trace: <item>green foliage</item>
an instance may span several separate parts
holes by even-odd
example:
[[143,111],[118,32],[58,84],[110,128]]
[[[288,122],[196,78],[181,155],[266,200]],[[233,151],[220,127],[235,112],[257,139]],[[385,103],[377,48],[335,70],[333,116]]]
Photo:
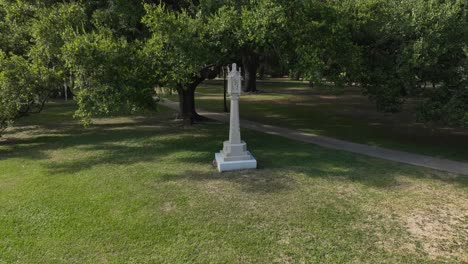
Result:
[[261,53],[270,52],[277,46],[284,35],[286,20],[284,7],[279,1],[263,0],[246,0],[242,1],[234,0],[225,1],[205,0],[200,2],[199,10],[199,14],[205,17],[205,25],[208,34],[212,35],[224,49],[230,49],[231,54],[238,52],[242,49],[250,49],[255,52]]
[[160,62],[160,66],[157,70],[161,71],[159,84],[175,88],[177,85],[182,84],[190,83],[194,76],[199,75],[201,70],[208,65],[216,64],[223,59],[223,55],[212,35],[208,34],[209,28],[205,25],[207,18],[198,11],[197,15],[193,15],[186,10],[179,12],[173,11],[162,5],[146,5],[146,14],[143,21],[152,34],[145,47],[144,52]]
[[[61,48],[68,42],[72,41],[76,37],[77,33],[82,32],[84,27],[86,26],[87,20],[84,7],[76,3],[64,4],[60,3],[49,7],[44,7],[37,10],[35,19],[31,29],[32,38],[34,39],[34,44],[30,50],[29,56],[37,60],[40,60],[43,65],[53,65],[58,71],[57,67],[61,67],[60,71],[67,71],[64,67],[64,57],[61,52]],[[64,74],[63,77],[69,77]]]
[[288,39],[290,50],[290,68],[294,71],[302,73],[304,79],[318,83],[322,82],[323,78],[334,81],[337,86],[343,86],[350,76],[354,74],[359,63],[358,49],[353,45],[347,25],[346,15],[330,2],[318,1],[291,1],[288,7],[288,29],[290,30]]
[[139,42],[129,43],[122,37],[118,38],[112,35],[111,31],[106,32],[92,33],[80,35],[64,45],[62,51],[66,61],[66,65],[76,78],[76,84],[78,88],[78,109],[75,116],[81,118],[88,125],[92,116],[101,114],[108,115],[113,113],[134,112],[143,108],[155,108],[152,96],[152,80],[148,79],[148,64],[142,64],[142,55],[139,51]]
[[419,117],[421,120],[428,121],[436,121],[459,127],[468,128],[468,85],[464,84],[459,88],[455,88],[451,89],[446,86],[440,88],[428,99],[420,106]]
[[30,29],[33,23],[32,18],[37,7],[28,1],[0,0],[0,49],[7,53],[11,52],[20,55],[26,54],[31,44],[30,42],[31,38]]
[[[276,1],[264,0],[250,2],[249,4],[241,6],[240,14],[238,13],[231,14],[231,20],[234,20],[231,29],[234,33],[236,44],[242,48],[249,48],[261,53],[269,52],[279,47],[280,41],[283,39],[286,22],[285,11],[284,7]],[[221,9],[218,13],[219,14],[223,13]],[[230,6],[231,10],[236,6]]]
[[42,109],[43,105],[46,100],[49,93],[51,85],[56,81],[56,76],[53,71],[39,64],[35,64],[17,55],[8,56],[0,50],[0,132],[6,128],[8,124],[12,122],[17,118]]
[[[154,81],[149,73],[154,63],[144,56],[139,39],[143,34],[140,20],[144,13],[143,4],[139,1],[79,1],[75,2],[51,1],[0,1],[0,32],[1,36],[0,47],[4,53],[4,57],[10,60],[11,72],[25,72],[16,75],[15,79],[4,77],[2,90],[7,91],[17,84],[19,88],[14,93],[4,92],[2,98],[12,105],[22,97],[20,105],[25,105],[25,98],[40,98],[39,102],[45,101],[49,95],[62,90],[64,85],[74,90],[78,95],[79,108],[76,115],[88,124],[92,115],[132,112],[140,108],[154,107],[151,90]],[[1,117],[3,126],[14,118],[20,117],[28,107],[13,107],[5,105]],[[39,76],[50,81],[45,85],[37,81],[30,82]],[[10,76],[7,68],[1,68],[0,72],[5,76]],[[53,73],[51,77],[43,72]],[[13,109],[17,109],[18,113],[14,113]]]
[[455,126],[468,128],[468,16],[466,2],[462,1],[451,1],[443,2],[430,1],[423,3],[419,3],[411,24],[416,30],[417,35],[414,40],[405,51],[410,64],[415,70],[419,82],[430,82],[435,85],[429,92],[430,96],[420,108],[420,118],[425,121],[436,121]]
[[[60,78],[63,73],[58,62],[56,45],[58,41],[56,36],[62,34],[57,25],[60,21],[52,19],[53,14],[45,11],[45,3],[40,1],[0,1],[0,97],[0,130],[4,129],[16,119],[30,113],[39,112],[52,91],[60,86]],[[61,20],[63,22],[74,16],[70,16]],[[40,18],[51,18],[49,19],[38,19]]]
[[[154,1],[126,0],[60,1],[0,0],[0,49],[9,67],[18,67],[17,72],[28,69],[14,79],[9,74],[15,70],[1,68],[0,72],[4,78],[4,90],[16,83],[37,88],[18,88],[19,93],[27,91],[23,98],[43,98],[69,87],[77,94],[79,106],[76,116],[88,123],[93,115],[133,112],[141,108],[154,108],[152,88],[157,85],[175,88],[195,86],[205,78],[203,71],[229,63],[242,61],[250,66],[258,64],[259,57],[264,61],[272,60],[312,82],[333,81],[338,88],[348,83],[359,83],[381,111],[398,112],[407,97],[425,98],[420,117],[427,121],[440,121],[459,126],[465,126],[467,115],[466,109],[468,21],[465,1],[416,0],[402,1],[366,0],[323,1],[249,0]],[[2,120],[10,120],[15,114],[3,109]],[[16,97],[6,98],[16,93],[5,92],[1,100],[16,101]],[[51,80],[46,88],[40,81],[29,83],[29,79]]]
[[162,63],[166,66],[162,68],[164,72],[162,83],[169,83],[173,86],[190,82],[194,75],[198,75],[202,69],[208,65],[221,65],[238,60],[242,50],[246,49],[260,53],[272,50],[276,41],[282,34],[282,26],[285,22],[281,6],[272,1],[229,1],[223,2],[206,0],[200,1],[199,5],[180,11],[174,11],[162,5],[146,5],[147,14],[142,21],[150,28],[152,36],[148,43],[147,52],[162,55]]
[[[362,60],[358,76],[354,78],[363,85],[370,97],[376,101],[378,108],[392,112],[400,110],[405,98],[409,96],[418,97],[426,97],[428,93],[441,93],[432,97],[432,101],[447,97],[445,93],[450,92],[450,98],[463,94],[462,90],[466,89],[466,63],[467,57],[464,51],[468,38],[468,23],[466,11],[466,3],[462,1],[440,1],[436,0],[424,1],[415,0],[402,2],[377,0],[363,0],[359,1],[343,1],[339,6],[348,16],[353,42],[359,47]],[[433,110],[426,109],[424,116],[433,118],[437,115],[426,114]],[[433,84],[433,90],[424,89],[428,83]],[[425,104],[426,107],[434,106],[442,102]],[[467,104],[460,98],[455,100]],[[451,106],[442,107],[449,110]],[[447,111],[445,115],[452,115]],[[454,116],[463,116],[458,113]],[[451,99],[444,102],[451,102]],[[447,89],[442,87],[452,87]]]

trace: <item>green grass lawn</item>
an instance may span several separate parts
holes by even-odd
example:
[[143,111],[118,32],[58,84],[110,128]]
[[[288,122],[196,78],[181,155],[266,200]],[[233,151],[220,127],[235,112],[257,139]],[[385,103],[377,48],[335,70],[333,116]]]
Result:
[[275,263],[315,262],[320,263],[407,263],[468,262],[468,177],[400,164],[296,142],[247,130],[241,132],[259,163],[259,170],[234,172],[219,174],[210,163],[227,136],[228,128],[225,124],[207,123],[185,128],[173,119],[174,113],[167,110],[146,116],[97,119],[92,127],[84,128],[70,118],[75,105],[56,102],[47,105],[44,113],[24,119],[6,134],[8,141],[0,143],[0,263],[145,263]]
[[[377,112],[373,103],[363,96],[358,88],[349,88],[344,90],[342,94],[322,88],[309,88],[307,84],[301,82],[281,81],[275,80],[259,82],[259,88],[265,92],[257,94],[246,94],[241,97],[240,105],[241,117],[247,119],[273,125],[287,127],[303,131],[364,144],[384,147],[444,158],[468,162],[468,132],[450,128],[437,126],[427,126],[416,121],[415,114],[415,103],[410,100],[402,113],[394,114],[388,114]],[[213,111],[223,111],[222,81],[206,81],[197,91],[196,103],[198,107]],[[171,100],[178,100],[177,96],[171,96]]]

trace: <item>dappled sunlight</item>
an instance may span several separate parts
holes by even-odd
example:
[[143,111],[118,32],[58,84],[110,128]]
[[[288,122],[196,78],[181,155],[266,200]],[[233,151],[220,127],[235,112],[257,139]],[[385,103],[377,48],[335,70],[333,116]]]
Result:
[[163,179],[167,181],[178,181],[182,180],[195,181],[203,188],[208,187],[210,190],[213,182],[226,182],[234,184],[234,188],[236,188],[243,192],[264,193],[275,193],[294,190],[295,182],[293,177],[288,176],[286,171],[274,171],[266,169],[260,169],[256,171],[238,171],[219,173],[210,165],[209,167],[211,172],[192,170],[178,170],[174,173],[165,175]]
[[[108,164],[112,164],[126,166],[136,163],[147,162],[156,162],[164,160],[172,160],[174,156],[178,156],[188,150],[182,146],[187,146],[195,138],[187,134],[181,135],[177,133],[169,134],[163,134],[156,131],[152,133],[133,133],[127,140],[125,137],[129,131],[123,131],[126,133],[116,138],[115,134],[110,141],[100,141],[85,147],[87,152],[95,152],[94,156],[87,158],[82,158],[65,162],[61,162],[53,163],[48,166],[51,173],[75,173],[84,170],[91,169],[95,166],[102,166]],[[196,138],[202,139],[200,136]]]
[[268,114],[266,115],[265,116],[265,117],[272,118],[285,118],[285,115],[277,114]]
[[[52,214],[69,221],[70,215],[81,214],[85,220],[75,224],[87,226],[91,220],[99,231],[77,229],[81,236],[91,236],[113,232],[127,233],[136,230],[144,231],[145,240],[163,232],[169,238],[180,236],[181,225],[185,236],[192,233],[194,239],[206,234],[216,236],[241,232],[261,236],[280,248],[302,248],[312,238],[333,248],[359,247],[393,253],[422,244],[424,251],[409,251],[416,256],[447,245],[454,248],[453,254],[438,250],[441,259],[459,255],[462,238],[452,235],[463,228],[463,222],[451,220],[461,216],[459,211],[451,211],[448,222],[437,221],[437,216],[446,212],[434,213],[431,197],[453,205],[466,196],[463,190],[468,186],[468,178],[460,176],[318,147],[244,129],[241,133],[258,161],[258,169],[219,173],[212,164],[215,152],[222,148],[222,143],[228,136],[227,124],[213,123],[184,127],[170,116],[162,114],[158,117],[108,118],[87,128],[77,125],[56,125],[50,130],[47,124],[34,126],[30,131],[20,129],[9,135],[17,140],[12,144],[0,146],[0,188],[2,195],[20,195],[11,201],[19,202],[30,194],[15,194],[32,188],[36,199],[42,203],[34,208],[44,213],[53,208],[54,212],[35,215],[29,222],[38,223],[37,216],[54,228],[55,220],[47,218]],[[429,229],[449,231],[444,237],[429,240],[425,235]],[[409,209],[415,209],[418,215],[411,215]],[[21,215],[29,212],[13,211]],[[2,166],[9,168],[6,174]]]
[[[327,94],[326,89],[303,88],[313,92],[309,94],[299,94],[279,93],[278,91],[299,88],[287,81],[278,83],[263,81],[259,83],[259,89],[265,92],[245,94],[240,101],[240,107],[241,117],[245,119],[303,131],[310,131],[321,135],[363,144],[371,143],[376,146],[460,161],[468,161],[466,149],[468,148],[468,133],[460,129],[434,126],[421,123],[416,120],[414,113],[415,109],[413,100],[409,99],[404,112],[393,114],[383,113],[376,111],[375,105],[364,96],[360,94],[359,87],[347,87],[340,95]],[[207,84],[203,84],[198,90],[196,101],[197,108],[213,111],[222,112],[223,107],[222,84],[221,80]]]
[[[463,244],[467,237],[463,232],[467,227],[467,222],[463,220],[467,217],[468,208],[466,208],[468,201],[466,196],[462,192],[458,192],[456,185],[444,185],[440,182],[432,182],[430,178],[420,179],[416,179],[404,173],[402,173],[395,177],[397,183],[394,187],[385,191],[389,196],[388,200],[380,200],[374,210],[374,212],[382,217],[387,222],[393,221],[398,223],[398,225],[410,235],[395,248],[399,244],[391,243],[390,244],[383,242],[381,245],[386,247],[389,252],[396,251],[409,250],[413,252],[421,251],[428,255],[431,259],[446,258],[453,256],[464,257],[464,248]],[[441,177],[447,177],[453,179],[456,175],[445,174],[441,173],[435,173],[434,178]],[[367,225],[367,229],[375,230],[375,226]],[[449,252],[446,248],[450,248]]]
[[0,263],[395,263],[468,263],[468,131],[467,48],[468,24],[465,0],[396,1],[376,0],[320,1],[292,0],[150,0],[35,1],[0,0]]
[[[333,104],[331,103],[294,103],[295,106],[310,106],[314,107],[325,106],[329,106]],[[290,104],[290,102],[284,102],[284,104]]]

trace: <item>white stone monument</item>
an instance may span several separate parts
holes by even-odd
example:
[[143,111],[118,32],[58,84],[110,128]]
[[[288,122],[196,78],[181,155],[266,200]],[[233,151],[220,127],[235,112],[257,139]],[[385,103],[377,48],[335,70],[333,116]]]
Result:
[[238,71],[236,64],[232,63],[232,69],[228,70],[228,92],[231,101],[230,116],[230,126],[229,139],[228,141],[224,141],[223,148],[220,152],[215,154],[215,156],[217,167],[220,172],[226,171],[248,169],[255,169],[257,166],[257,162],[248,150],[245,142],[241,140],[239,120],[239,99],[241,92],[241,75],[240,68]]

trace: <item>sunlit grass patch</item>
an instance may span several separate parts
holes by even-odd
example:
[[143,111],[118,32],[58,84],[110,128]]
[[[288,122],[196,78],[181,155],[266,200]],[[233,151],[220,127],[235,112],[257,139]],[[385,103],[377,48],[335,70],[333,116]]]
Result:
[[468,255],[464,250],[468,240],[466,236],[468,187],[467,177],[399,164],[339,151],[329,150],[243,129],[242,134],[259,163],[259,170],[218,173],[211,163],[228,134],[227,125],[210,123],[186,127],[174,120],[171,111],[143,116],[97,119],[91,127],[83,128],[79,123],[58,125],[52,111],[50,119],[25,120],[23,130],[21,122],[6,135],[16,143],[0,146],[0,262],[79,262],[153,262],[174,263],[189,262],[204,263],[208,262],[249,263],[294,262],[340,263],[344,262],[395,263],[428,263],[436,261],[459,262],[468,261]]
[[[378,112],[374,104],[363,95],[358,87],[347,87],[340,93],[332,93],[333,87],[309,87],[307,83],[274,79],[258,82],[259,93],[247,93],[242,96],[240,102],[240,114],[242,118],[267,124],[281,126],[321,135],[370,145],[383,147],[461,161],[468,161],[468,133],[463,130],[424,124],[417,120],[415,114],[415,102],[409,99],[401,113],[393,114]],[[221,81],[207,81],[197,89],[196,102],[197,107],[212,111],[223,112],[223,87]],[[177,101],[178,97],[174,95],[169,99]]]

